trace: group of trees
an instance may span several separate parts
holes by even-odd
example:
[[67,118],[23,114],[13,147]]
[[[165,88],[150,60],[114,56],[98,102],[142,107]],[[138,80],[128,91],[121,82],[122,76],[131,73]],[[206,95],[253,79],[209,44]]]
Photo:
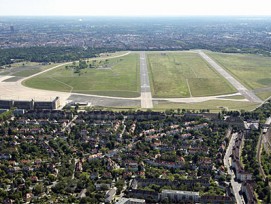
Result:
[[11,111],[7,111],[5,112],[0,114],[0,122],[4,121],[8,119],[12,116],[12,111],[10,110]]
[[261,158],[262,165],[265,173],[271,180],[271,155],[269,154],[265,151],[263,151]]
[[[250,172],[254,175],[256,183],[256,191],[259,199],[264,201],[264,203],[270,203],[271,201],[271,195],[269,183],[270,171],[270,156],[265,152],[263,152],[262,159],[263,168],[266,174],[267,174],[267,178],[264,180],[261,176],[259,170],[259,164],[256,158],[257,151],[256,147],[259,139],[260,133],[261,135],[260,130],[256,130],[249,132],[251,133],[246,135],[245,140],[244,147],[242,151],[242,157],[245,169],[246,170]],[[263,104],[263,105],[252,112],[244,112],[240,115],[245,119],[258,119],[260,120],[260,124],[263,124],[268,117],[270,117],[271,113],[271,102],[270,100]]]
[[69,69],[73,69],[74,73],[78,73],[80,74],[81,69],[84,69],[90,67],[88,68],[93,68],[87,64],[87,61],[83,60],[79,60],[78,66],[76,62],[73,62],[72,65],[68,65],[64,68]]
[[98,48],[92,49],[84,49],[80,47],[31,47],[27,48],[16,48],[4,49],[0,49],[0,66],[11,64],[13,61],[13,59],[18,59],[26,61],[37,62],[57,62],[76,61],[83,58],[91,58],[96,56],[97,54],[105,52],[111,52],[118,51],[115,49],[101,49],[103,48],[97,49]]

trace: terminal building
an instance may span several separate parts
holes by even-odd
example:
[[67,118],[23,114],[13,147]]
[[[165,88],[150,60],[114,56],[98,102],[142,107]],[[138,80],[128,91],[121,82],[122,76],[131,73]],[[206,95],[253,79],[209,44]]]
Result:
[[41,110],[45,109],[54,110],[58,109],[60,106],[60,101],[59,97],[57,97],[52,101],[36,101],[32,100],[30,101],[4,100],[0,100],[0,109],[9,109],[13,108],[29,110]]

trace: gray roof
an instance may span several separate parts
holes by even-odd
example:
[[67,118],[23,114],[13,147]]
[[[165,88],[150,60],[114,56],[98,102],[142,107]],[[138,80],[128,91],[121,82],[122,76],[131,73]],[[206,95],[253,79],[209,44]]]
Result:
[[184,191],[172,190],[162,190],[162,194],[177,194],[186,195],[191,196],[189,195],[194,196],[199,196],[199,192],[188,191]]

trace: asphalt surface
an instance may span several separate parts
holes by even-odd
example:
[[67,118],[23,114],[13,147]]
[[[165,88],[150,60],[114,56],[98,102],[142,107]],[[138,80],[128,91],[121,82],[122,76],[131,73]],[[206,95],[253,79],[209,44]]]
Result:
[[148,71],[146,57],[146,55],[144,51],[140,52],[140,71],[141,89],[141,108],[153,108],[152,96],[150,87]]
[[231,183],[234,193],[234,194],[236,201],[237,204],[243,204],[244,202],[243,196],[240,195],[239,192],[241,189],[241,183],[235,181],[235,175],[233,170],[231,169],[230,168],[231,164],[231,160],[230,156],[232,153],[232,148],[235,142],[235,140],[237,137],[237,133],[233,133],[231,138],[227,149],[224,158],[224,164],[227,168],[228,173],[231,177]]
[[[2,75],[2,77],[0,72],[0,99],[3,100],[31,100],[33,99],[37,101],[50,101],[58,97],[60,98],[61,106],[64,106],[71,95],[71,93],[65,92],[53,91],[37,89],[26,87],[22,85],[22,81],[52,70],[64,65],[70,64],[72,62],[67,62],[69,63],[64,63],[45,70],[41,72],[31,75],[32,76],[22,78],[18,80],[14,78],[15,77],[10,74],[11,75]],[[97,103],[97,100],[93,103],[98,105],[102,104],[106,104],[105,106],[113,106],[119,101],[115,99],[113,103],[112,100],[108,101],[107,99],[101,100],[103,99],[99,99]],[[118,106],[123,106],[123,104],[126,106],[126,104],[130,104],[130,106],[137,106],[139,105],[134,105],[140,103],[134,100],[127,102],[127,99],[125,99],[125,105],[123,102],[123,100],[121,100],[121,105],[115,105]],[[104,57],[101,59],[106,59],[120,57],[130,54],[130,52],[125,53],[125,54],[108,57]],[[89,96],[89,99],[93,99],[93,96]],[[81,99],[85,102],[87,100],[83,99]],[[80,101],[80,98],[77,99]],[[93,100],[89,101],[92,102]],[[96,58],[99,59],[101,58]]]
[[68,101],[79,102],[90,102],[92,106],[113,107],[140,107],[140,100],[138,99],[129,99],[113,97],[94,96],[88,95],[75,94],[77,93],[73,94],[72,93],[68,99]]
[[61,104],[65,104],[66,99],[68,98],[70,94],[69,93],[43,90],[31,88],[26,87],[21,84],[21,80],[14,82],[2,82],[11,77],[13,76],[0,76],[0,99],[3,100],[30,100],[34,99],[36,101],[50,101],[58,97],[60,98]]
[[245,87],[238,81],[226,71],[212,59],[208,56],[202,51],[198,51],[199,55],[208,63],[219,73],[231,84],[247,99],[251,102],[260,103],[264,102],[259,98],[251,91],[249,90]]

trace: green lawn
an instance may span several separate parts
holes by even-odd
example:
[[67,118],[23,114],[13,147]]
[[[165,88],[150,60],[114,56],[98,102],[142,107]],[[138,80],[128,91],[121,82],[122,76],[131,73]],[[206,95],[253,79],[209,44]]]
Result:
[[46,65],[35,65],[25,68],[27,69],[22,69],[25,67],[21,67],[21,70],[14,73],[13,75],[19,77],[27,77],[40,72],[47,69],[51,68],[58,65],[56,62],[56,64],[52,63],[54,64]]
[[43,65],[39,63],[35,62],[22,62],[18,63],[15,63],[10,66],[12,67],[7,68],[6,71],[2,72],[0,72],[0,75],[10,75],[18,77],[27,77],[40,72],[42,71],[50,68],[57,65],[58,64],[53,63],[49,65]]
[[[265,57],[257,55],[247,54],[227,54],[211,52],[206,53],[211,57],[223,67],[228,71],[245,86],[249,89],[253,90],[267,87],[271,87],[271,57]],[[262,94],[263,100],[269,95]]]
[[75,70],[71,68],[67,68],[64,66],[45,73],[38,76],[30,79],[24,82],[25,86],[41,89],[52,90],[70,92],[90,94],[103,95],[110,96],[131,97],[135,97],[139,96],[139,86],[140,82],[139,73],[139,54],[131,54],[126,56],[106,60],[104,59],[94,59],[88,63],[91,64],[96,68],[89,68],[81,69],[79,73],[75,73]]
[[157,53],[148,53],[148,60],[150,75],[150,80],[152,91],[154,97],[180,97],[201,96],[205,96],[227,94],[236,92],[232,86],[201,58],[198,54],[189,52],[179,52]]
[[255,94],[260,98],[264,100],[266,100],[271,97],[271,91],[266,91],[264,92],[260,92]]
[[157,104],[154,104],[154,110],[160,110],[173,109],[177,110],[179,107],[179,109],[196,110],[209,109],[211,113],[212,112],[219,112],[223,110],[223,109],[228,110],[244,110],[249,111],[255,109],[259,104],[248,102],[229,101],[217,100],[212,100],[203,102],[195,103],[182,103],[162,102],[162,101]]

